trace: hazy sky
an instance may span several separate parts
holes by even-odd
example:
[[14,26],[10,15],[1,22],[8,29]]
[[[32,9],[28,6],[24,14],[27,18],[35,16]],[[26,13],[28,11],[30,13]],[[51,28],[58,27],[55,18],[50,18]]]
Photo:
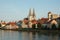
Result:
[[47,13],[50,11],[56,14],[60,14],[60,0],[0,0],[0,20],[10,21],[17,20],[21,20],[26,17],[27,17],[29,13],[29,9],[32,8],[36,9],[35,10],[36,18],[47,17]]

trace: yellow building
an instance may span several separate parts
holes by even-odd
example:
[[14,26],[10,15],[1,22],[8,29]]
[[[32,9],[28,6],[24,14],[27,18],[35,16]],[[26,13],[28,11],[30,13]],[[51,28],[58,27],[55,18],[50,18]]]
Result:
[[48,16],[49,20],[58,18],[60,16],[57,14],[55,14],[51,12],[48,12]]

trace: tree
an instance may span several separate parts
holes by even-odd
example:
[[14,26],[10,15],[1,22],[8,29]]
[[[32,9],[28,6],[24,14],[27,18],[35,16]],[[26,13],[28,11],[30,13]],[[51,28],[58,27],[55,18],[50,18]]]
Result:
[[60,24],[59,22],[59,26],[60,28]]
[[41,29],[41,24],[39,22],[37,25],[38,30],[39,29]]
[[19,28],[23,27],[22,26],[22,21],[20,21],[15,24],[20,27]]
[[1,23],[0,26],[1,28]]
[[47,24],[44,29],[47,30],[49,30],[49,28],[47,28]]
[[60,22],[58,25],[58,29],[60,30]]
[[33,24],[32,27],[34,30],[36,28],[36,24]]
[[52,29],[56,29],[56,25],[54,24],[52,24]]

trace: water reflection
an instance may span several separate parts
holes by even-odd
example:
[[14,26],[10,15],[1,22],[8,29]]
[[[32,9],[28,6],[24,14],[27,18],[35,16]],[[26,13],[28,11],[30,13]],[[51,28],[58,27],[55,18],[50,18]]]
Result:
[[11,30],[8,31],[0,30],[0,40],[60,40],[60,35],[59,34],[47,33],[35,32],[26,32],[14,31],[9,31]]

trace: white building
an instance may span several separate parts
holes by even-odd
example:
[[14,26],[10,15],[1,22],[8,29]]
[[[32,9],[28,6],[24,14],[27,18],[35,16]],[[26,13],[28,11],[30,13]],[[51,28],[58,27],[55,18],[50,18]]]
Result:
[[22,24],[22,28],[28,28],[28,25],[25,24],[23,20]]

